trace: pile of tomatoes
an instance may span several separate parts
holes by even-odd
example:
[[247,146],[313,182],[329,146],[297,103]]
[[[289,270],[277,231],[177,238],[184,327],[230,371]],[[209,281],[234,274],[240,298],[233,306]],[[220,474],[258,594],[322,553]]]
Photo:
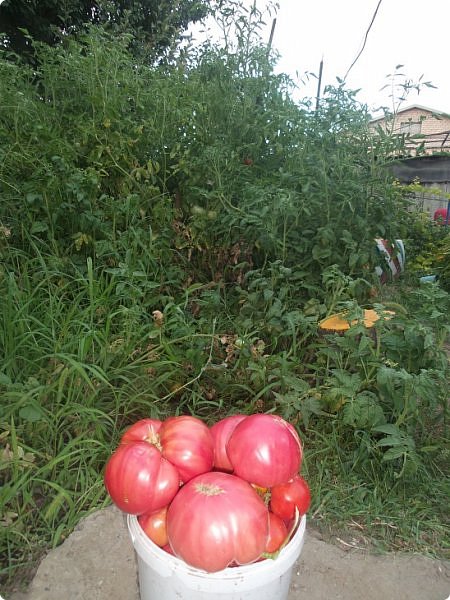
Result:
[[307,482],[299,475],[303,454],[301,441],[294,427],[279,416],[272,414],[231,415],[209,427],[200,419],[190,416],[171,417],[163,421],[147,418],[135,423],[125,431],[117,448],[106,464],[104,479],[106,488],[113,502],[125,513],[137,515],[142,529],[154,543],[192,566],[208,572],[215,572],[230,566],[249,564],[268,557],[273,558],[290,537],[300,516],[307,512],[311,498]]

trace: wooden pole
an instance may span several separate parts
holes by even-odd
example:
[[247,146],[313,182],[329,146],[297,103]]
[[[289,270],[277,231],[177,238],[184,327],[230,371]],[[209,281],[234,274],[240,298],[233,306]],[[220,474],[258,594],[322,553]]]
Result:
[[271,48],[273,40],[274,32],[276,24],[276,18],[274,18],[272,24],[269,40],[267,48],[267,56],[269,55]]
[[318,83],[316,99],[316,111],[318,111],[321,92],[321,87],[323,68],[323,58],[322,58],[320,63],[319,70]]

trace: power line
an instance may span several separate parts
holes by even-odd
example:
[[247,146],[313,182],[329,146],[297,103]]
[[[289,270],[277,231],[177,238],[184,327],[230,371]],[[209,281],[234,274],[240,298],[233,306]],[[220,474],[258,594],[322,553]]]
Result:
[[379,0],[371,20],[365,35],[362,47],[354,60],[347,71],[344,78],[344,82],[346,80],[349,73],[360,57],[365,48],[369,33],[372,27],[376,17],[379,9],[382,2],[382,0]]

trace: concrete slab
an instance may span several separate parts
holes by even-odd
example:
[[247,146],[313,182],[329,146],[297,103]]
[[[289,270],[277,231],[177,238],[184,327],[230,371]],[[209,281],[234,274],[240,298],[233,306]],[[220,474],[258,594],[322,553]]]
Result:
[[[450,600],[450,561],[433,560],[422,556],[395,554],[376,556],[363,552],[352,550],[347,552],[336,546],[324,542],[316,532],[307,526],[307,536],[302,554],[295,566],[288,600]],[[113,506],[94,513],[82,521],[76,529],[61,546],[50,552],[43,560],[26,594],[14,593],[4,600],[139,600],[136,561],[123,514]]]

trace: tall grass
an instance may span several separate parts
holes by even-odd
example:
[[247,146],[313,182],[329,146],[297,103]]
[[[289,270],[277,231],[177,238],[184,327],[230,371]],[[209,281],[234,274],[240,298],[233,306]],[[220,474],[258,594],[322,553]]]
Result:
[[221,345],[214,318],[200,319],[197,325],[185,309],[188,298],[188,289],[181,303],[152,304],[150,308],[158,306],[164,310],[163,326],[154,320],[145,300],[140,304],[130,296],[127,306],[117,288],[122,282],[131,283],[122,273],[95,272],[91,258],[86,259],[86,267],[64,263],[64,270],[55,268],[55,257],[33,242],[34,257],[10,247],[0,283],[3,300],[0,310],[0,345],[3,351],[0,378],[2,401],[1,407],[2,479],[1,502],[3,510],[1,549],[8,562],[2,566],[2,576],[9,576],[46,546],[59,544],[82,516],[107,502],[101,475],[108,456],[117,443],[119,435],[128,424],[145,415],[162,417],[183,411],[193,412],[211,420],[215,411],[226,410],[221,399],[206,399],[202,380],[218,366],[217,350]]
[[[85,270],[74,267],[72,274],[48,267],[50,254],[28,258],[19,252],[1,279],[4,301],[1,307],[3,360],[0,382],[2,393],[1,424],[2,462],[2,555],[6,558],[1,577],[8,579],[34,563],[45,548],[61,543],[82,516],[107,503],[102,478],[103,466],[125,427],[144,415],[161,418],[182,412],[195,414],[210,422],[232,411],[276,410],[297,423],[306,444],[305,470],[314,492],[313,514],[319,526],[356,524],[364,541],[385,548],[415,548],[438,554],[445,551],[445,462],[440,454],[445,446],[445,428],[431,440],[429,422],[420,443],[428,446],[417,465],[413,454],[399,476],[401,461],[383,462],[383,450],[368,429],[351,428],[340,413],[332,413],[326,399],[335,372],[331,365],[319,367],[321,351],[332,359],[330,343],[319,342],[316,367],[312,371],[301,361],[306,349],[265,354],[262,331],[238,331],[249,319],[232,321],[227,315],[192,319],[185,302],[167,304],[157,319],[121,305],[115,293],[116,278],[95,272],[89,259]],[[337,340],[342,347],[343,356],[357,348]],[[325,378],[320,386],[312,380],[321,372]],[[434,489],[431,499],[426,488]],[[295,340],[301,329],[294,329]]]

